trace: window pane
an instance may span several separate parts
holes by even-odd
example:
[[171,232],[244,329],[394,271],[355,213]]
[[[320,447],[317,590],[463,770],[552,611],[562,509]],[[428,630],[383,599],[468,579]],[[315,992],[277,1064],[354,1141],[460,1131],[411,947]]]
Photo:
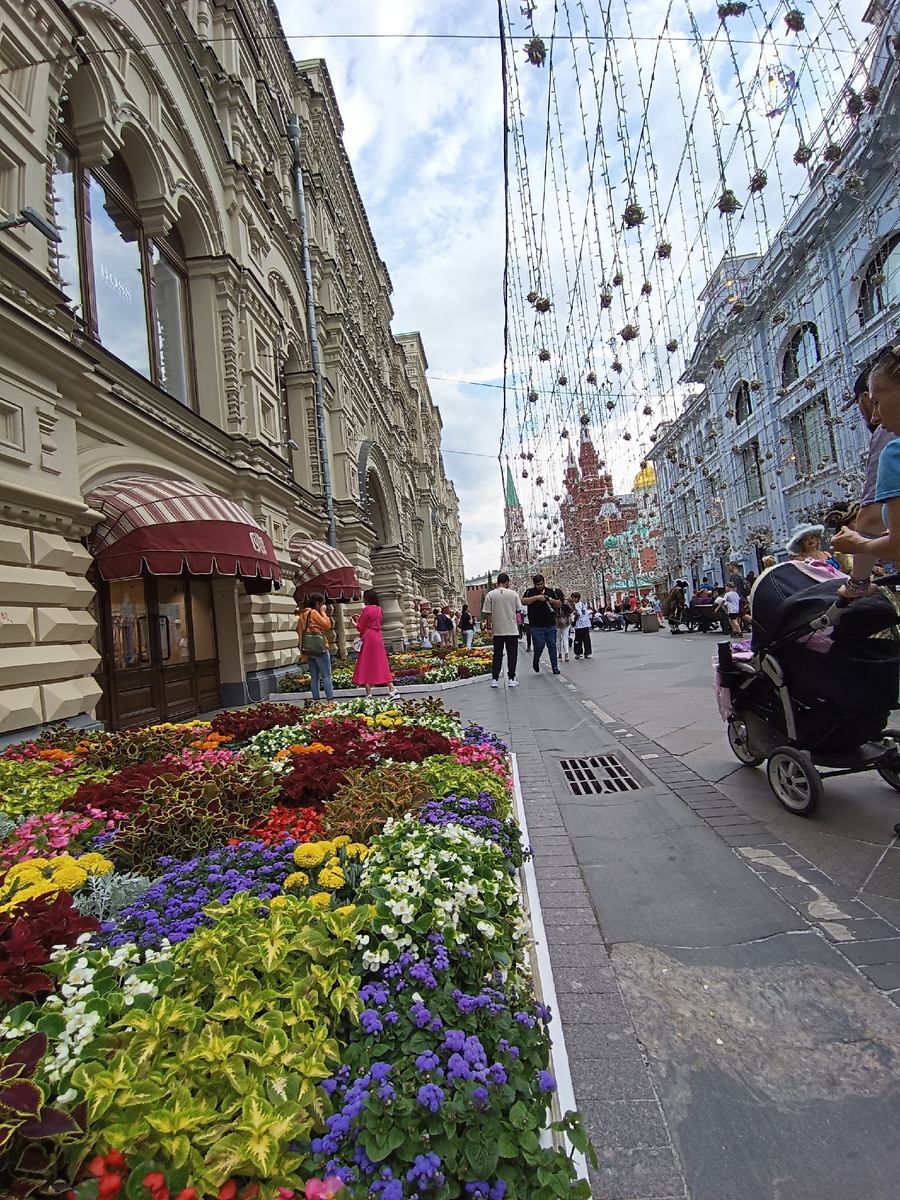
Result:
[[164,666],[190,662],[191,658],[186,610],[185,583],[181,578],[159,577],[157,581],[160,647],[161,660]]
[[195,655],[195,660],[208,660],[217,658],[211,585],[207,580],[191,579],[191,597]]
[[900,240],[891,250],[885,261],[883,269],[885,281],[880,287],[881,309],[900,299]]
[[186,405],[190,403],[186,309],[185,280],[163,257],[156,245],[151,243],[150,254],[153,265],[155,324],[155,333],[158,344],[160,363],[160,386],[171,395]]
[[98,335],[104,346],[134,369],[150,378],[150,363],[138,228],[95,179],[90,179],[90,209],[92,254],[97,315]]
[[148,643],[147,614],[143,579],[110,582],[109,587],[112,627],[114,670],[119,671],[148,666],[150,661]]
[[53,186],[55,201],[55,223],[62,240],[57,247],[59,273],[63,288],[69,294],[73,306],[81,312],[82,298],[78,248],[74,159],[63,147],[55,151]]

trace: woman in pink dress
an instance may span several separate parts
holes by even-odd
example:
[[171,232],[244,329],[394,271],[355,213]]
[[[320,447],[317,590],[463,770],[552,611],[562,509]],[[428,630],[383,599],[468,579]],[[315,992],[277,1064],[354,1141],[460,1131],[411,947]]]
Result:
[[389,687],[389,695],[397,696],[381,632],[383,613],[378,601],[377,593],[373,590],[368,590],[363,593],[364,607],[356,622],[357,631],[362,640],[362,647],[359,652],[352,679],[355,685],[363,684],[367,696],[371,696],[373,686],[385,685]]

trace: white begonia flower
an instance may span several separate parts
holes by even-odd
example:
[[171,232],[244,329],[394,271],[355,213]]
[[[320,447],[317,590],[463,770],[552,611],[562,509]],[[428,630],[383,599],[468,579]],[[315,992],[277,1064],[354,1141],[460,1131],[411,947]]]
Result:
[[495,927],[492,923],[485,921],[478,921],[476,927],[486,938],[491,939],[495,937],[497,932]]
[[71,1087],[59,1095],[56,1102],[59,1105],[67,1105],[77,1098],[78,1094],[76,1089]]
[[397,936],[397,932],[393,926],[388,924],[383,924],[380,929],[381,934],[389,940],[395,940]]
[[79,936],[76,941],[76,945],[84,945],[90,943],[93,937],[93,933],[87,932]]

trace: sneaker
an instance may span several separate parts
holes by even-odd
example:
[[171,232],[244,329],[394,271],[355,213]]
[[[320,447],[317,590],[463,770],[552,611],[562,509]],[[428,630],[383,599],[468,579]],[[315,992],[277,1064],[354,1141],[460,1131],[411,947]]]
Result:
[[560,675],[561,673],[561,671],[557,670],[554,670],[553,673],[555,675]]
[[509,682],[509,686],[512,687],[519,686],[519,681],[516,679],[510,679]]
[[534,672],[538,673],[540,672],[540,668],[539,664],[535,663],[532,664]]
[[575,661],[581,661],[582,657],[581,655],[575,655]]
[[493,679],[491,683],[491,688],[495,688],[499,687],[499,681],[495,679]]

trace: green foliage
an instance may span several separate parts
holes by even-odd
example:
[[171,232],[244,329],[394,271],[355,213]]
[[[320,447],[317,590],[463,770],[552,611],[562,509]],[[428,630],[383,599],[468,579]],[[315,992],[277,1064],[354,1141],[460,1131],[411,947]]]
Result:
[[73,1073],[73,1085],[86,1094],[92,1130],[103,1147],[128,1147],[130,1153],[159,1163],[161,1169],[185,1167],[201,1194],[218,1189],[231,1176],[301,1189],[303,1156],[290,1150],[292,1139],[306,1137],[330,1112],[328,1099],[318,1085],[339,1061],[338,1027],[359,1014],[358,980],[350,969],[357,935],[371,917],[367,907],[343,913],[314,909],[308,902],[285,896],[276,897],[265,916],[258,899],[241,893],[226,906],[208,906],[216,925],[199,931],[175,952],[173,983],[145,1009],[135,1007],[106,1035],[106,1060],[84,1063]]
[[19,818],[55,812],[63,807],[63,802],[75,793],[82,783],[103,778],[106,772],[101,769],[82,766],[56,773],[55,763],[32,759],[22,762],[2,758],[0,762],[0,814],[16,823]]
[[147,876],[112,871],[104,875],[90,875],[74,899],[75,906],[82,915],[94,917],[101,921],[107,921],[113,917],[122,909],[130,905],[150,888],[151,882]]
[[433,756],[424,762],[422,772],[434,796],[439,799],[452,795],[475,798],[482,792],[489,794],[497,803],[497,816],[505,817],[510,815],[510,800],[505,780],[493,772],[458,763],[450,756]]
[[124,730],[112,733],[106,732],[91,733],[83,736],[78,747],[78,752],[90,766],[117,771],[129,766],[160,760],[167,755],[175,754],[203,736],[207,727],[200,722],[189,725],[165,724]]
[[115,861],[138,873],[158,874],[159,860],[165,855],[184,860],[219,846],[228,838],[245,838],[256,821],[266,814],[272,806],[277,790],[271,770],[266,765],[245,763],[238,759],[226,764],[215,764],[202,771],[158,777],[145,793],[144,807],[126,823],[108,849]]
[[381,832],[387,820],[417,813],[432,795],[422,771],[411,764],[399,763],[384,763],[370,769],[349,769],[344,772],[346,781],[326,807],[326,827],[329,833],[347,835],[355,842],[368,843],[374,835]]

